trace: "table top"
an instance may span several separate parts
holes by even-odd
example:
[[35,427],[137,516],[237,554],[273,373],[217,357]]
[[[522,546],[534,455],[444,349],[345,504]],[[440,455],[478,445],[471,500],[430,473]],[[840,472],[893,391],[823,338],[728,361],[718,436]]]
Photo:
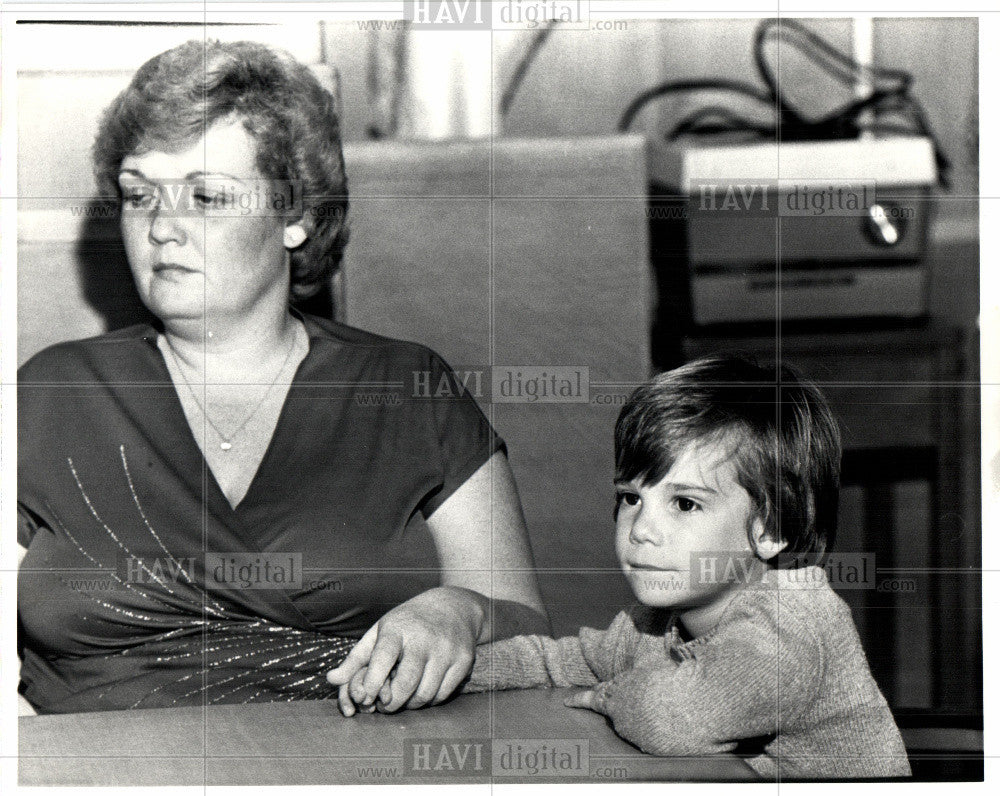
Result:
[[269,785],[510,782],[677,781],[707,780],[724,781],[755,778],[751,769],[739,758],[723,755],[706,758],[662,758],[644,754],[615,735],[606,718],[591,711],[567,708],[562,702],[570,690],[556,689],[464,695],[438,707],[394,714],[374,714],[343,718],[334,701],[322,701],[104,712],[23,717],[19,721],[19,781],[21,785]]

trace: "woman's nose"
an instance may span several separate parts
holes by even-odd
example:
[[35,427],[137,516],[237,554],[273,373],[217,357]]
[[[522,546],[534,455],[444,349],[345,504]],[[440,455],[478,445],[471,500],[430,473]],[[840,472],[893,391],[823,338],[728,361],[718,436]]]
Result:
[[176,208],[167,207],[162,198],[158,197],[150,218],[149,238],[152,243],[161,245],[172,242],[182,245],[186,243],[187,237]]

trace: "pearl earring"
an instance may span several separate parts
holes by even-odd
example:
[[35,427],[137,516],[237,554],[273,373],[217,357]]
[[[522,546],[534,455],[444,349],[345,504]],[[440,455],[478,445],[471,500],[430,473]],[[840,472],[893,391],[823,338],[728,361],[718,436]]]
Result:
[[286,226],[284,233],[284,244],[287,248],[292,249],[296,248],[304,242],[307,236],[305,231],[302,226],[298,224]]

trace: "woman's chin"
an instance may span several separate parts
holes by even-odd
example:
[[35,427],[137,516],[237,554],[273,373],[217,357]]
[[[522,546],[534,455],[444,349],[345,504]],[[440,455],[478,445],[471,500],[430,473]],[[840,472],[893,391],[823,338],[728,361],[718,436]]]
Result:
[[162,321],[195,319],[203,317],[206,311],[204,295],[203,291],[167,289],[159,289],[154,287],[149,293],[144,302],[150,312]]

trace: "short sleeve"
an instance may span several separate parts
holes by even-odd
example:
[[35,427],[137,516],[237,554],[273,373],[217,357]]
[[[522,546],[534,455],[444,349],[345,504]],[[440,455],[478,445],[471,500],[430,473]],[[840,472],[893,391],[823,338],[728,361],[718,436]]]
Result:
[[475,395],[481,400],[486,398],[487,382],[483,371],[455,371],[437,354],[431,353],[429,369],[425,373],[427,380],[415,386],[417,394],[429,401],[444,475],[442,485],[425,499],[420,508],[424,517],[428,518],[470,477],[498,451],[506,452],[505,442],[496,432],[478,404]]
[[29,511],[19,503],[17,509],[17,540],[19,545],[24,548],[28,548],[38,529],[38,524],[33,518]]

